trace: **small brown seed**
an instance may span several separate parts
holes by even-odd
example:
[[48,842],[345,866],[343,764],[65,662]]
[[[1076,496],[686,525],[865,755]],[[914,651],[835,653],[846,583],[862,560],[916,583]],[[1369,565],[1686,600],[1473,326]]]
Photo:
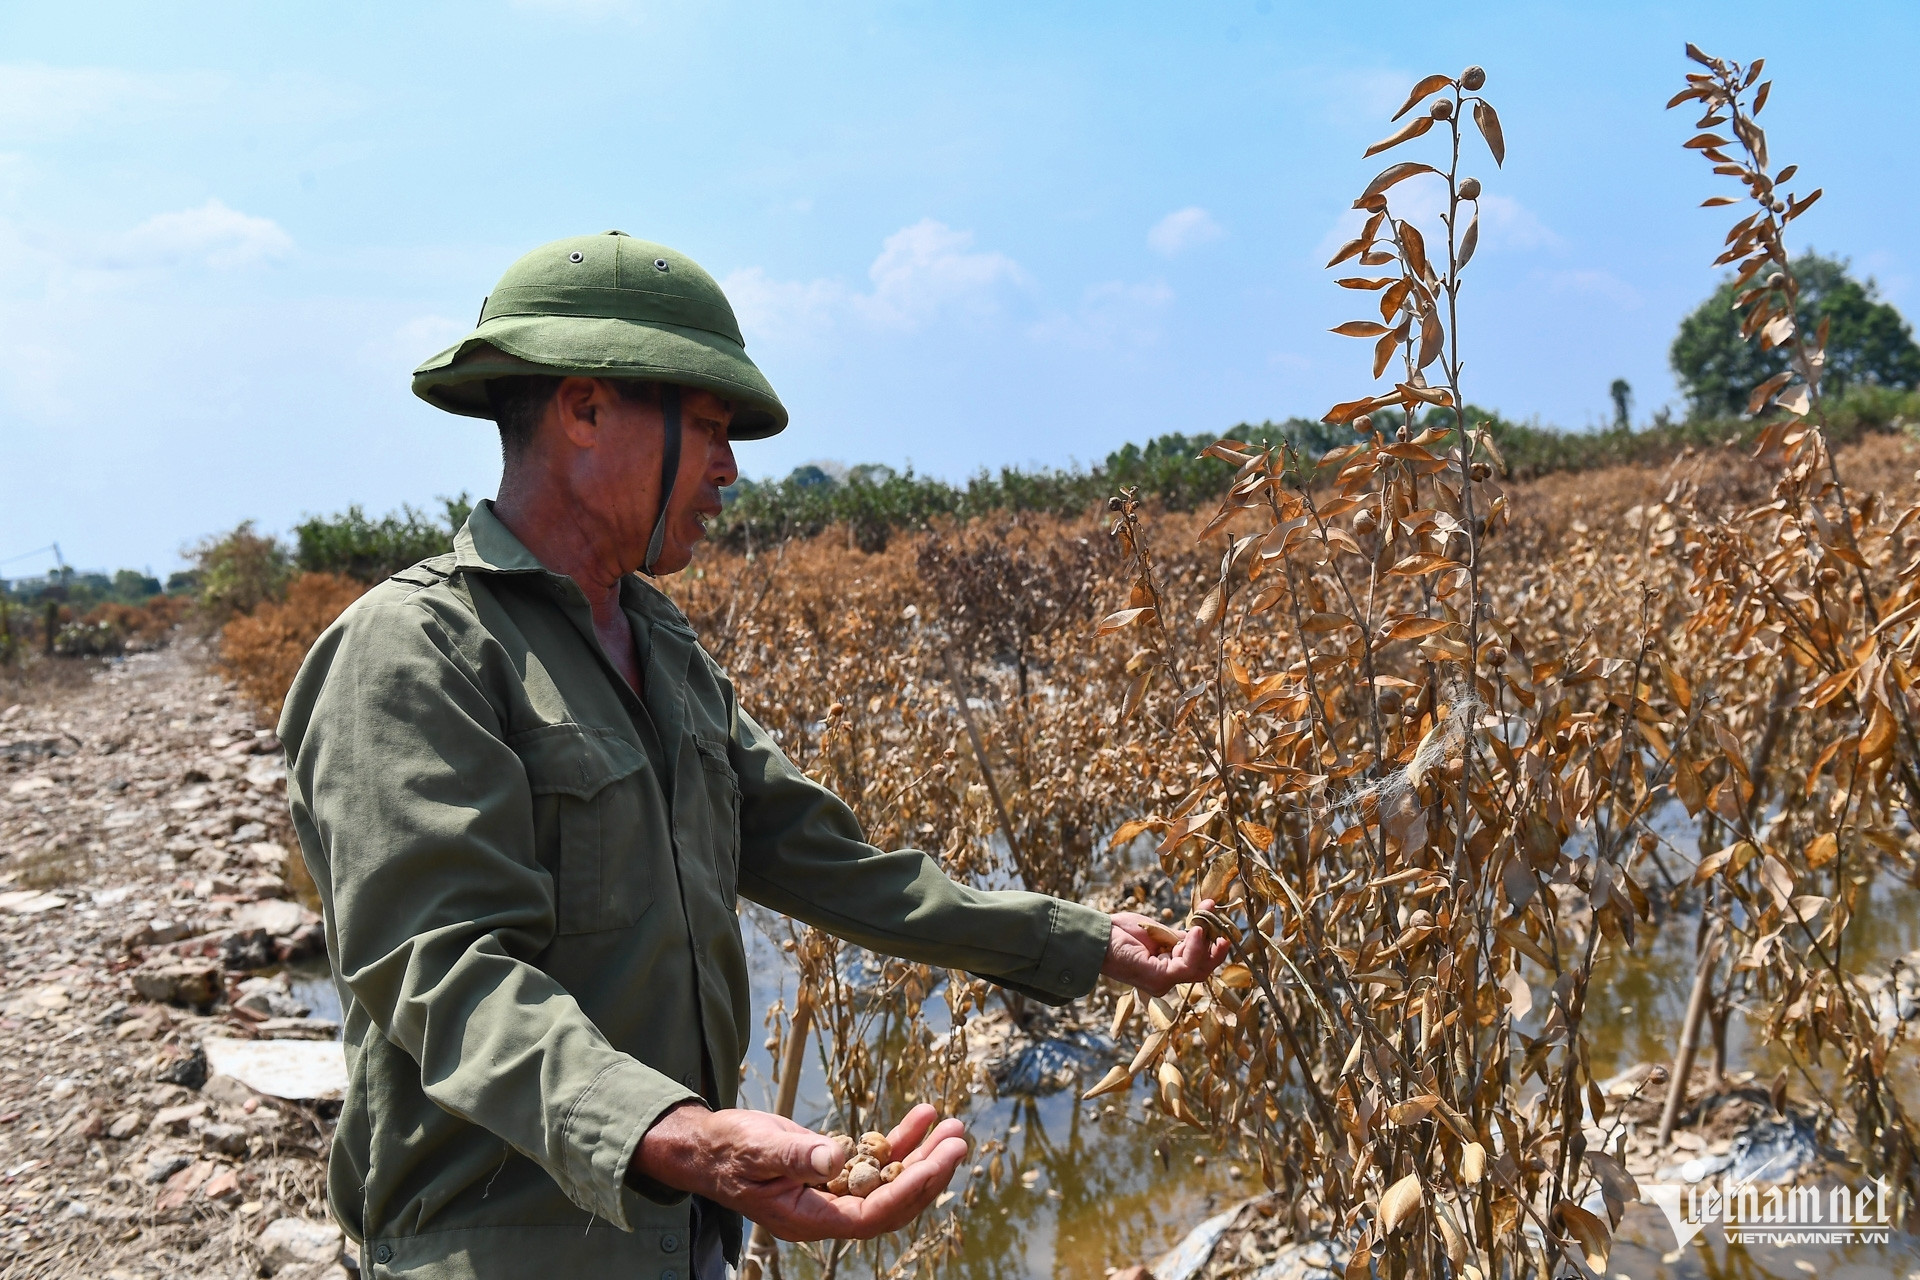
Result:
[[1479,198],[1482,188],[1480,181],[1475,177],[1470,176],[1462,180],[1458,188],[1460,198],[1466,200],[1475,200]]
[[1357,534],[1366,535],[1371,533],[1377,528],[1377,519],[1371,509],[1362,508],[1355,516],[1353,524],[1354,530]]
[[1486,74],[1483,68],[1475,65],[1466,68],[1461,75],[1460,80],[1461,86],[1469,91],[1477,91],[1485,86],[1486,80]]
[[1403,697],[1400,691],[1394,688],[1386,688],[1380,690],[1376,697],[1379,709],[1383,714],[1390,715],[1397,713],[1402,707]]
[[1430,114],[1434,119],[1442,121],[1450,119],[1453,113],[1454,105],[1451,99],[1442,97],[1431,104]]
[[1361,414],[1353,420],[1352,426],[1359,434],[1369,434],[1373,429],[1373,421],[1370,414]]
[[1416,909],[1410,913],[1407,924],[1409,928],[1418,929],[1430,928],[1434,926],[1435,919],[1431,912],[1425,909]]
[[846,1195],[850,1193],[849,1182],[849,1169],[844,1169],[826,1184],[825,1188],[831,1195]]
[[886,1134],[871,1131],[862,1135],[858,1143],[858,1153],[860,1158],[870,1158],[877,1164],[884,1165],[892,1159],[891,1144]]
[[883,1184],[889,1184],[895,1181],[905,1169],[902,1162],[895,1161],[882,1168],[881,1173]]
[[1502,646],[1496,644],[1489,647],[1486,652],[1486,660],[1490,666],[1497,668],[1504,666],[1509,657],[1508,651]]
[[1478,481],[1484,481],[1489,478],[1491,471],[1489,464],[1482,462],[1471,463],[1470,473],[1473,480]]

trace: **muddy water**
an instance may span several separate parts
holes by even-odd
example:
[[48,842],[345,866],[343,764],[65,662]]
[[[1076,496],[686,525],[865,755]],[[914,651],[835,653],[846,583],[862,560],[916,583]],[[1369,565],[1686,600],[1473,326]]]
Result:
[[[1068,1092],[1044,1098],[982,1101],[967,1118],[975,1139],[1006,1138],[1011,1164],[996,1190],[984,1187],[966,1223],[963,1253],[949,1270],[959,1280],[1102,1280],[1108,1269],[1152,1261],[1205,1218],[1258,1190],[1256,1177],[1236,1177],[1230,1158],[1191,1138],[1171,1133],[1143,1109],[1144,1091],[1085,1105]],[[1802,1280],[1809,1275],[1853,1280],[1920,1279],[1920,1239],[1897,1234],[1889,1245],[1730,1245],[1717,1225],[1680,1250],[1660,1210],[1640,1204],[1627,1212],[1606,1275],[1636,1280]],[[1690,990],[1697,916],[1671,916],[1640,936],[1637,950],[1604,952],[1595,984],[1608,995],[1595,1003],[1588,1024],[1596,1074],[1607,1075],[1644,1060],[1669,1061]],[[1856,920],[1853,964],[1882,961],[1920,947],[1920,891],[1896,882],[1879,885]],[[1759,1040],[1736,1013],[1728,1029],[1729,1072],[1751,1070],[1767,1081],[1787,1059]],[[756,956],[756,1003],[762,1007],[779,994],[778,956],[765,945]],[[756,1049],[741,1100],[763,1106],[771,1097],[767,1056]],[[813,1067],[802,1086],[797,1118],[814,1122],[826,1114],[827,1100]],[[1896,1072],[1908,1105],[1920,1111],[1920,1079],[1913,1054]],[[1669,869],[1678,876],[1690,872],[1668,852]],[[866,1268],[850,1261],[841,1274],[866,1275]],[[789,1267],[789,1277],[812,1276],[810,1268]],[[1038,1171],[1030,1186],[1018,1175]]]
[[[1658,1210],[1644,1204],[1628,1210],[1608,1271],[1633,1278],[1736,1277],[1772,1280],[1806,1277],[1920,1277],[1920,1239],[1897,1233],[1890,1244],[1811,1245],[1728,1244],[1720,1227],[1710,1227],[1686,1248],[1676,1250],[1668,1222]],[[1588,1023],[1594,1070],[1602,1077],[1642,1061],[1670,1061],[1690,992],[1699,919],[1693,915],[1669,917],[1652,936],[1642,936],[1634,950],[1614,949],[1598,964],[1594,986],[1608,995],[1592,1005]],[[1849,968],[1881,963],[1920,947],[1920,891],[1896,881],[1881,881],[1863,903],[1850,932]],[[1752,1071],[1763,1085],[1792,1061],[1779,1047],[1765,1043],[1738,1010],[1727,1024],[1728,1072]],[[1896,1089],[1911,1115],[1920,1105],[1920,1078],[1911,1048],[1904,1045],[1892,1071]],[[1832,1097],[1838,1098],[1839,1063],[1830,1052],[1811,1072]],[[1795,1071],[1789,1091],[1802,1098],[1809,1092]]]
[[[1143,1108],[1144,1088],[1128,1098],[1113,1096],[1085,1105],[1071,1091],[1037,1099],[983,1099],[966,1118],[975,1140],[1005,1139],[1005,1175],[994,1185],[982,1176],[974,1209],[965,1219],[963,1252],[949,1269],[955,1280],[1102,1280],[1109,1269],[1153,1260],[1202,1220],[1259,1189],[1256,1178],[1239,1175],[1230,1157],[1166,1127]],[[1716,1226],[1680,1250],[1659,1210],[1641,1204],[1629,1210],[1607,1272],[1633,1280],[1802,1280],[1809,1275],[1846,1280],[1920,1277],[1920,1239],[1897,1235],[1891,1245],[1792,1246],[1728,1244]],[[1588,1023],[1595,1072],[1602,1077],[1641,1061],[1669,1061],[1690,989],[1698,917],[1674,915],[1641,936],[1636,950],[1610,949],[1600,960],[1595,986],[1608,994],[1594,1004]],[[1854,964],[1885,960],[1920,947],[1920,890],[1895,882],[1880,884],[1866,903],[1853,930]],[[783,994],[786,967],[749,907],[745,924],[753,967],[755,1008],[764,1009]],[[1787,1058],[1761,1042],[1737,1012],[1728,1028],[1729,1071],[1749,1070],[1768,1081]],[[337,1001],[322,963],[295,973],[295,993],[321,1016],[338,1017]],[[741,1105],[768,1106],[772,1099],[770,1057],[755,1043],[741,1090]],[[827,1116],[828,1102],[816,1061],[809,1060],[795,1117],[812,1124]],[[1908,1107],[1920,1112],[1920,1056],[1909,1053],[1895,1073]],[[865,1276],[868,1268],[850,1258],[839,1274]],[[784,1274],[799,1280],[812,1270],[790,1264]],[[1667,853],[1669,868],[1678,876],[1689,871]],[[1818,1073],[1831,1086],[1834,1063]]]

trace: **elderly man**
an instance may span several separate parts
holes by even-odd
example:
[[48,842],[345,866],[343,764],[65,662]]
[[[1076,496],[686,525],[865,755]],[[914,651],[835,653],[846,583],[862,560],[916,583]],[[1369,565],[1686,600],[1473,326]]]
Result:
[[498,498],[475,509],[451,551],[398,574],[360,599],[313,647],[288,697],[282,722],[294,823],[323,902],[329,950],[344,1006],[350,1082],[330,1157],[329,1198],[373,1277],[624,1277],[713,1280],[738,1253],[742,1214],[784,1238],[867,1237],[905,1225],[939,1194],[968,1150],[960,1122],[916,1106],[891,1134],[906,1170],[865,1200],[819,1190],[841,1167],[835,1144],[791,1121],[733,1105],[753,1013],[735,901],[740,894],[876,951],[975,973],[1050,1004],[1086,994],[1101,973],[1155,991],[1206,975],[1223,957],[1196,929],[1171,950],[1154,944],[1145,920],[1022,892],[982,892],[951,882],[926,854],[870,847],[846,804],[796,770],[747,711],[680,611],[649,580],[686,568],[737,472],[730,444],[782,431],[788,414],[745,352],[730,305],[713,279],[685,255],[614,232],[553,242],[515,262],[484,303],[476,331],[415,371],[414,391],[436,407],[497,422],[505,461]]

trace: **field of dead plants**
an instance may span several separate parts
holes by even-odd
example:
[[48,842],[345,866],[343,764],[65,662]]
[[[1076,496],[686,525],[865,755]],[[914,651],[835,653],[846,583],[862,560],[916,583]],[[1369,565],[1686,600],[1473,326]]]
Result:
[[[1625,1098],[1602,1096],[1581,1040],[1585,1012],[1610,1000],[1583,980],[1661,929],[1702,941],[1706,978],[1695,1038],[1701,1060],[1671,1124],[1684,1145],[1721,1081],[1727,1020],[1743,1018],[1807,1065],[1790,1083],[1794,1103],[1835,1147],[1900,1173],[1916,1080],[1898,1048],[1903,1026],[1869,1007],[1876,958],[1846,953],[1849,912],[1878,876],[1905,883],[1916,849],[1897,784],[1898,756],[1862,749],[1833,699],[1805,708],[1823,652],[1748,597],[1737,623],[1698,579],[1723,539],[1778,501],[1779,469],[1737,447],[1684,453],[1667,462],[1505,484],[1491,468],[1475,489],[1488,512],[1470,586],[1442,592],[1422,563],[1465,564],[1419,438],[1354,455],[1409,470],[1387,480],[1393,536],[1348,480],[1299,489],[1267,484],[1259,458],[1221,514],[1121,510],[1080,520],[1038,515],[978,519],[860,553],[840,528],[750,555],[714,549],[668,586],[757,716],[801,766],[850,798],[875,842],[932,849],[956,876],[1147,909],[1178,925],[1206,897],[1237,955],[1214,985],[1148,1004],[1114,990],[1063,1016],[1002,998],[974,979],[875,959],[810,930],[783,931],[791,996],[769,1012],[769,1060],[780,1062],[797,1002],[834,1127],[857,1133],[915,1098],[965,1110],[1022,1046],[1110,1030],[1123,1052],[1094,1095],[1132,1089],[1148,1126],[1198,1139],[1291,1209],[1282,1238],[1320,1239],[1380,1221],[1382,1249],[1416,1244],[1402,1217],[1386,1228],[1382,1196],[1418,1176],[1436,1249],[1497,1229],[1523,1240],[1522,1215],[1546,1202],[1597,1240],[1580,1202],[1688,1151],[1660,1133],[1664,1072],[1641,1073]],[[359,589],[313,574],[225,630],[226,659],[241,688],[271,705],[312,637]],[[1877,513],[1855,529],[1877,591],[1915,561],[1920,535],[1892,527],[1919,495],[1920,452],[1906,434],[1876,434],[1833,457],[1856,503]],[[876,1270],[962,1256],[970,1204],[1019,1174],[1002,1138],[981,1134],[980,1174],[918,1239],[869,1247]],[[1473,650],[1449,602],[1471,589],[1483,610]],[[1460,684],[1469,651],[1479,656],[1474,693]],[[1655,814],[1684,808],[1686,839]],[[817,1245],[819,1270],[854,1264]]]
[[[1764,424],[1751,456],[1688,450],[1663,469],[1509,488],[1496,441],[1465,414],[1459,301],[1475,246],[1481,181],[1465,168],[1470,143],[1499,166],[1505,138],[1480,68],[1421,80],[1373,155],[1434,135],[1428,158],[1388,164],[1357,195],[1365,229],[1332,262],[1368,317],[1334,330],[1371,343],[1371,377],[1393,385],[1329,409],[1356,437],[1306,468],[1283,446],[1222,441],[1209,451],[1238,470],[1215,513],[1162,519],[1130,492],[1114,496],[1102,526],[981,522],[866,561],[820,542],[704,569],[675,593],[795,757],[851,797],[879,840],[933,842],[955,872],[1071,894],[1125,879],[1102,855],[1148,838],[1168,885],[1130,885],[1144,900],[1171,895],[1232,948],[1234,962],[1213,980],[1149,1002],[1118,992],[1111,1027],[1138,1046],[1085,1096],[1147,1088],[1168,1121],[1204,1132],[1257,1170],[1299,1238],[1337,1241],[1350,1274],[1512,1276],[1605,1269],[1622,1219],[1684,1116],[1701,1038],[1736,1008],[1789,1061],[1770,1091],[1777,1118],[1809,1110],[1827,1151],[1892,1187],[1903,1222],[1919,1181],[1899,982],[1880,1003],[1853,931],[1878,878],[1912,873],[1920,759],[1909,670],[1920,635],[1920,513],[1906,439],[1883,436],[1842,454],[1829,447],[1823,392],[1826,328],[1804,329],[1783,232],[1813,204],[1767,156],[1762,71],[1689,50],[1697,69],[1671,104],[1704,110],[1688,145],[1737,191],[1705,202],[1743,207],[1718,263],[1735,267],[1744,332],[1788,365],[1751,394]],[[1671,1065],[1642,1071],[1622,1099],[1595,1076],[1587,1022],[1609,999],[1595,974],[1679,908],[1696,913],[1696,976]],[[871,1056],[840,1040],[851,1016],[825,1021],[848,1126],[861,1125],[886,1080],[944,1069],[937,1054]],[[1415,177],[1445,185],[1438,227],[1396,215],[1396,189]],[[985,993],[956,977],[943,990],[959,1037]],[[934,976],[899,972],[911,1044],[935,1046],[911,1011]],[[812,999],[831,995],[833,964],[815,959]],[[1432,406],[1454,414],[1418,431],[1406,425]]]

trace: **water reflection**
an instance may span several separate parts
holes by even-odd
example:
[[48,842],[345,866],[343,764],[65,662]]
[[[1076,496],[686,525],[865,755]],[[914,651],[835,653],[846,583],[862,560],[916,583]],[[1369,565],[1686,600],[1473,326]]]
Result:
[[[1068,1092],[1037,1100],[984,1100],[966,1117],[976,1144],[1001,1137],[1007,1141],[1006,1169],[997,1186],[979,1185],[972,1209],[964,1216],[962,1254],[944,1269],[955,1280],[1101,1280],[1108,1269],[1151,1262],[1207,1216],[1259,1190],[1256,1176],[1233,1179],[1227,1172],[1232,1158],[1147,1116],[1143,1088],[1092,1107]],[[1891,1245],[1792,1246],[1728,1244],[1716,1226],[1680,1250],[1662,1213],[1649,1205],[1635,1205],[1622,1224],[1607,1274],[1639,1280],[1800,1280],[1809,1275],[1865,1280],[1920,1275],[1920,1239],[1898,1234]],[[1674,913],[1642,932],[1637,950],[1607,945],[1597,962],[1595,988],[1607,992],[1588,1016],[1594,1071],[1602,1078],[1641,1061],[1670,1061],[1691,985],[1699,917]],[[1920,947],[1920,891],[1898,880],[1882,880],[1861,902],[1854,926],[1850,967],[1875,965]],[[1737,1011],[1728,1028],[1728,1071],[1752,1070],[1764,1081],[1788,1061],[1784,1052],[1762,1044]],[[748,922],[758,1008],[779,997],[784,973],[777,950],[758,940]],[[818,1121],[828,1111],[816,1064],[810,1064],[797,1113],[802,1121]],[[771,1097],[766,1052],[755,1049],[742,1102],[763,1106]],[[1907,1105],[1920,1112],[1920,1079],[1911,1055],[1896,1080]],[[1830,1057],[1813,1072],[1830,1091],[1836,1086],[1837,1064]],[[1692,871],[1667,849],[1670,874],[1682,879]],[[812,1269],[789,1264],[786,1276],[813,1279]],[[850,1258],[839,1274],[864,1275],[866,1267]],[[1692,838],[1668,833],[1680,849],[1692,849]],[[1029,1185],[1020,1176],[1030,1170],[1039,1174]]]

